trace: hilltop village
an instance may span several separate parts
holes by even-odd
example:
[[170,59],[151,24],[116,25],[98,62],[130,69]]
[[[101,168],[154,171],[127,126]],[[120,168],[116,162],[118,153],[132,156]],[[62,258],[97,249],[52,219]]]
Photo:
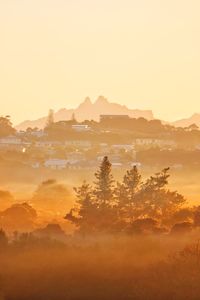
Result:
[[87,120],[82,122],[78,122],[74,113],[70,120],[54,122],[54,118],[53,111],[50,111],[44,129],[30,128],[30,127],[25,130],[17,130],[13,127],[9,117],[0,117],[0,164],[5,166],[10,163],[34,169],[47,169],[58,170],[71,169],[75,170],[80,169],[95,169],[99,164],[104,156],[108,156],[112,164],[113,168],[118,169],[130,167],[136,165],[140,168],[146,169],[161,165],[166,165],[172,168],[179,169],[190,166],[197,167],[200,165],[200,132],[198,126],[194,124],[187,127],[177,127],[167,124],[163,124],[159,119],[148,120],[144,118],[132,118],[127,115],[100,115],[99,121]]

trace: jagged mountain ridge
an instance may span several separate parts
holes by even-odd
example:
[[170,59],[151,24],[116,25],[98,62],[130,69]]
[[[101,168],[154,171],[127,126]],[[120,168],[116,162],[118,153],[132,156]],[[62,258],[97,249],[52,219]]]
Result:
[[[64,108],[59,110],[55,112],[54,117],[55,121],[66,120],[71,120],[73,113],[78,121],[90,120],[94,120],[99,121],[99,116],[102,114],[117,114],[124,115],[122,114],[128,115],[135,118],[143,117],[149,120],[154,119],[153,112],[149,110],[129,109],[124,105],[109,102],[107,99],[102,96],[100,96],[93,104],[88,96],[76,109],[68,109]],[[24,130],[29,127],[36,128],[34,127],[40,128],[44,128],[48,117],[44,117],[39,119],[30,121],[28,120],[23,122],[16,126],[16,130]]]

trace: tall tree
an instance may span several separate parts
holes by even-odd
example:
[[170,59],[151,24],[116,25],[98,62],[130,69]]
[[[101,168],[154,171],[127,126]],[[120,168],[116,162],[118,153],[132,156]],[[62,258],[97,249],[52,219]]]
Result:
[[107,156],[105,156],[100,166],[98,171],[95,174],[96,180],[95,182],[94,193],[97,198],[97,201],[99,205],[99,207],[104,206],[110,206],[113,199],[113,194],[114,190],[113,188],[114,182],[113,177],[111,173],[111,168],[112,166]]
[[77,198],[75,207],[72,209],[70,211],[64,218],[71,222],[78,228],[79,233],[86,234],[90,233],[94,233],[96,230],[96,225],[98,217],[97,214],[97,206],[93,197],[93,193],[92,188],[89,184],[84,181],[82,185],[79,187],[74,189]]
[[74,121],[72,122],[77,123],[76,117],[74,112],[73,114],[72,112],[71,121]]
[[47,117],[46,126],[47,127],[51,126],[54,122],[54,111],[51,109],[50,109]]
[[116,208],[113,203],[114,197],[114,191],[113,186],[114,182],[113,177],[111,173],[111,164],[106,156],[104,158],[98,170],[95,174],[96,180],[94,187],[92,187],[84,182],[82,186],[77,189],[75,189],[77,201],[76,202],[76,206],[67,214],[65,218],[70,221],[78,227],[79,232],[84,233],[100,233],[110,232],[116,230],[117,220]]
[[124,177],[123,182],[124,185],[127,192],[127,198],[131,201],[133,201],[136,193],[139,189],[141,184],[141,175],[139,173],[137,166],[134,166],[132,169],[127,171]]
[[120,211],[120,214],[130,222],[133,222],[134,219],[137,215],[138,205],[140,205],[140,199],[139,194],[141,186],[141,176],[139,173],[137,166],[134,166],[133,168],[127,171],[123,179],[123,183],[118,183],[116,188],[115,193]]
[[147,217],[159,219],[163,223],[174,213],[182,207],[185,202],[185,198],[180,194],[175,191],[171,191],[165,187],[168,185],[168,178],[170,177],[169,172],[169,168],[164,168],[161,172],[157,173],[153,176],[146,180],[146,182],[142,185],[141,192],[142,205],[141,210],[141,214],[143,217]]

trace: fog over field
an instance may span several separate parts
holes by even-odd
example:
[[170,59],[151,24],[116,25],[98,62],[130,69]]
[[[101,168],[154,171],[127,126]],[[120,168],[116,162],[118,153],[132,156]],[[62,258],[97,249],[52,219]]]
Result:
[[76,1],[56,0],[0,0],[0,226],[0,300],[200,300],[200,83],[200,0],[170,0],[166,1],[152,0],[80,0]]

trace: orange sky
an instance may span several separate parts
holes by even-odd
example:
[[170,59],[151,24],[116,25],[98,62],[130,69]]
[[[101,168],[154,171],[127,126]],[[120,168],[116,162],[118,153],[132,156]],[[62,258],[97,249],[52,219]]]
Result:
[[33,119],[47,114],[48,108],[75,107],[88,95],[94,100],[99,95],[105,95],[109,100],[125,104],[131,108],[152,109],[156,117],[168,120],[172,120],[190,115],[194,112],[200,112],[200,20],[199,16],[200,8],[200,0],[70,0],[0,0],[0,94],[1,114],[10,114],[15,123],[25,119]]

